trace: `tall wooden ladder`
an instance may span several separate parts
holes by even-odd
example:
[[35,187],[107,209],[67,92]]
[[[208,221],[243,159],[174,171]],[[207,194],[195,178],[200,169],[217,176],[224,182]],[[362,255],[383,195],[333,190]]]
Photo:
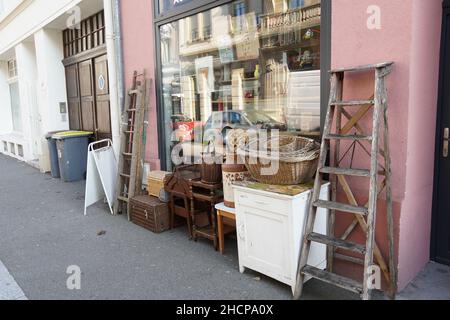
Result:
[[[394,260],[394,230],[391,191],[391,167],[389,146],[388,103],[385,78],[391,73],[393,62],[341,69],[331,71],[331,85],[329,105],[324,130],[319,163],[305,231],[305,235],[299,260],[297,282],[294,299],[301,299],[305,277],[314,278],[359,294],[363,300],[370,300],[373,288],[374,257],[389,286],[389,296],[395,299],[397,278]],[[344,76],[348,73],[375,72],[375,91],[373,97],[364,101],[343,101]],[[386,191],[387,229],[389,248],[389,264],[388,266],[375,239],[377,208],[377,203],[382,191]],[[333,273],[333,259],[337,259],[359,264],[364,266],[364,283]],[[312,242],[326,245],[328,250],[328,270],[321,270],[307,264]],[[349,178],[370,178],[369,201],[364,207],[357,203],[356,197],[350,186]],[[318,208],[330,209],[328,236],[314,233],[314,227]],[[335,237],[334,232],[335,218],[336,214],[352,214],[355,218],[341,237]],[[356,145],[360,147],[370,158],[370,169],[352,169]],[[332,201],[324,201],[319,198],[324,175],[329,175],[332,186]],[[362,245],[347,240],[359,224],[366,236],[366,243]],[[363,126],[364,116],[372,114],[373,126],[371,135],[367,135]],[[349,203],[337,203],[337,193],[340,185]],[[344,167],[341,163],[352,153],[351,164]],[[341,144],[351,145],[341,158]],[[332,152],[331,145],[334,141],[334,154],[328,154]],[[342,251],[352,253],[347,255],[338,252]],[[332,166],[326,166],[330,159]],[[379,137],[383,130],[383,138]],[[342,125],[345,119],[347,123]],[[332,133],[333,127],[336,132]]]
[[133,78],[133,82],[131,90],[127,93],[125,104],[125,110],[122,116],[121,131],[121,142],[118,169],[115,204],[114,205],[114,214],[122,213],[125,208],[130,220],[130,201],[136,194],[139,189],[141,182],[139,178],[141,169],[140,161],[143,154],[142,149],[142,142],[146,103],[147,80],[145,78],[145,71],[142,75],[135,72]]

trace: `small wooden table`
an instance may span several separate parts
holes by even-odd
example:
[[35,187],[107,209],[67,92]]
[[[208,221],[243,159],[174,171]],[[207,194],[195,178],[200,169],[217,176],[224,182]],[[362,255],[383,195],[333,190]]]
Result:
[[[205,238],[214,241],[214,248],[218,250],[218,241],[215,205],[223,201],[223,183],[215,184],[208,184],[204,183],[199,179],[189,180],[191,199],[191,207],[193,239],[196,241],[198,237]],[[208,215],[209,225],[202,227],[198,226],[195,212],[196,210],[196,203],[201,202],[207,205],[208,209],[205,213]]]
[[[228,234],[234,232],[236,229],[236,224],[235,226],[236,218],[235,209],[231,208],[225,206],[223,202],[215,206],[217,213],[218,234],[219,246],[219,251],[222,255],[224,252],[225,241],[224,237]],[[234,226],[231,226],[224,223],[224,217],[234,222]]]

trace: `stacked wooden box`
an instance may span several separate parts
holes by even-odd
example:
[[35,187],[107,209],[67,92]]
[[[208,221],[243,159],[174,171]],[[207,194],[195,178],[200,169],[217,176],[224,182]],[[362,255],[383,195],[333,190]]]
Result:
[[169,209],[167,204],[162,202],[157,198],[150,196],[144,195],[142,196],[138,196],[132,199],[130,203],[130,217],[132,222],[138,225],[155,233],[160,233],[169,229],[170,227],[170,222]]

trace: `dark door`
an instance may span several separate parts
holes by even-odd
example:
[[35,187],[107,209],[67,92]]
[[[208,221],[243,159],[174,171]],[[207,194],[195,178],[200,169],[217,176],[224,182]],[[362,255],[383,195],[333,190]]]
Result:
[[104,139],[112,139],[111,121],[110,110],[110,93],[109,89],[108,76],[108,71],[107,56],[105,55],[94,59],[95,75],[95,90],[96,108],[97,130],[97,135],[99,140]]
[[432,259],[441,263],[450,264],[450,198],[449,194],[450,190],[450,152],[449,148],[450,128],[450,0],[444,1],[443,22],[441,50],[441,56],[438,111],[437,132],[435,178],[435,189],[434,194],[433,217],[432,244]]
[[68,101],[70,130],[81,130],[94,132],[96,140],[109,139],[113,138],[112,137],[110,103],[110,92],[108,66],[106,54],[98,57],[70,65],[66,67],[66,81]]
[[78,65],[77,64],[66,67],[66,76],[67,94],[68,104],[69,122],[71,130],[82,130],[81,119],[80,99],[79,90]]
[[93,74],[92,61],[88,60],[80,63],[79,66],[79,83],[80,87],[81,109],[81,117],[82,127],[84,131],[90,131],[96,133],[95,105],[95,96],[93,82]]

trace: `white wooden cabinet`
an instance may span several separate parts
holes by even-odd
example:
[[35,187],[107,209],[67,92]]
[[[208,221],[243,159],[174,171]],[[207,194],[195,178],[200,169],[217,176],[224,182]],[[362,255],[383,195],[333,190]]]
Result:
[[[234,186],[236,209],[238,244],[240,272],[244,273],[246,268],[251,269],[291,286],[293,293],[295,286],[299,254],[303,238],[311,191],[305,192],[295,196],[290,196],[238,186]],[[327,254],[325,245],[313,243],[308,264],[324,270],[327,264]],[[315,232],[327,235],[327,225],[329,210],[319,209],[315,225]],[[322,186],[321,195],[321,200],[329,200],[330,188],[329,183]]]

